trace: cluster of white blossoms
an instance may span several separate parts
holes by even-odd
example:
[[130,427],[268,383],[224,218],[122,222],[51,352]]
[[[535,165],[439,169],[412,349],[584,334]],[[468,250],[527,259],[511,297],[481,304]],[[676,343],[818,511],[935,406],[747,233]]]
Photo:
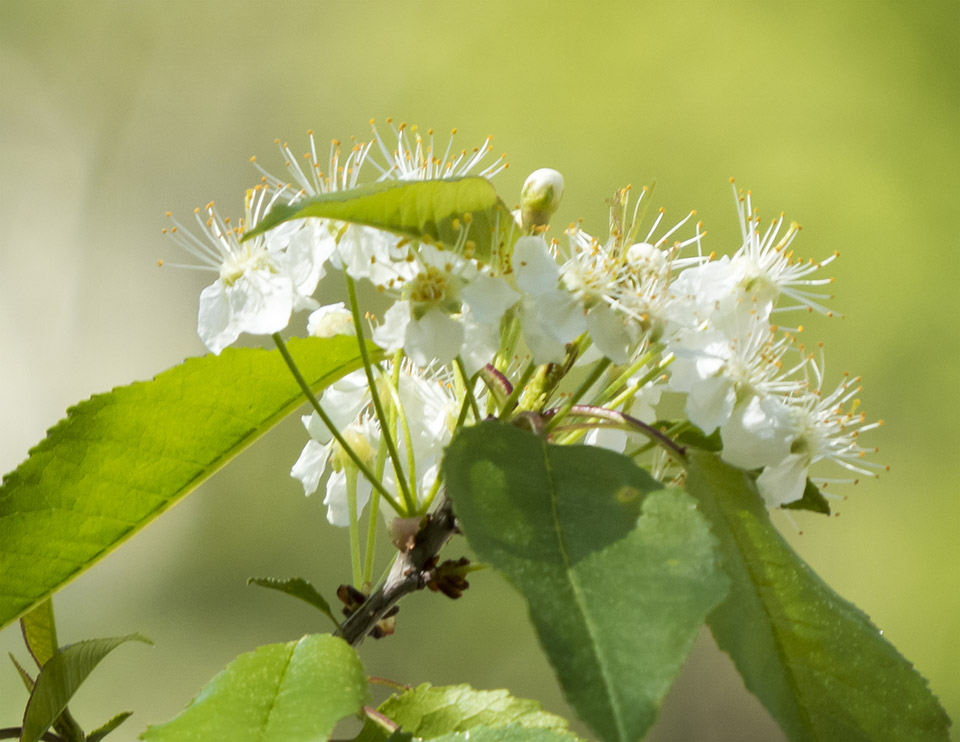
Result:
[[[473,150],[437,149],[433,133],[390,123],[389,143],[374,125],[369,141],[354,141],[346,154],[337,140],[321,158],[311,131],[308,151],[300,158],[278,141],[287,174],[280,178],[259,166],[261,180],[247,192],[245,219],[234,226],[211,206],[197,212],[199,236],[177,223],[168,233],[218,278],[200,294],[199,336],[217,354],[243,334],[270,335],[286,329],[294,312],[311,310],[306,326],[311,336],[357,335],[359,308],[322,301],[314,295],[320,278],[330,269],[373,284],[391,302],[379,321],[368,315],[372,340],[393,360],[349,375],[328,388],[318,403],[330,413],[326,422],[315,412],[303,419],[311,438],[291,471],[310,495],[325,479],[329,521],[346,526],[370,499],[372,491],[393,493],[384,512],[408,517],[425,511],[441,486],[439,463],[456,427],[492,416],[526,419],[553,442],[604,445],[639,457],[652,431],[674,437],[695,428],[718,444],[726,462],[757,472],[757,486],[767,505],[774,508],[802,498],[812,466],[827,460],[847,470],[840,482],[875,473],[882,467],[866,460],[858,436],[873,427],[858,410],[858,381],[845,377],[834,390],[824,389],[823,365],[796,340],[801,328],[773,323],[787,312],[801,310],[828,314],[820,269],[834,259],[801,262],[790,248],[800,228],[781,216],[764,225],[748,194],[734,189],[743,241],[726,255],[704,254],[704,232],[693,211],[670,226],[661,208],[652,219],[645,218],[650,192],[617,191],[606,238],[593,237],[576,223],[554,238],[548,224],[562,197],[563,179],[555,170],[537,170],[526,180],[504,250],[494,250],[486,263],[473,257],[470,215],[453,220],[460,236],[454,245],[416,239],[367,225],[314,217],[287,221],[248,240],[241,239],[270,209],[371,184],[494,176],[508,165],[493,155],[489,138]],[[666,422],[658,419],[663,395],[682,402],[686,419]]]

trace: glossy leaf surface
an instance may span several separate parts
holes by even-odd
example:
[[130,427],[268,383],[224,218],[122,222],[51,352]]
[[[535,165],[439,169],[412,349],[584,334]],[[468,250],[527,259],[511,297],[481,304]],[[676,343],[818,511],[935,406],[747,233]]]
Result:
[[[369,226],[417,240],[441,244],[450,249],[459,246],[471,256],[488,263],[498,250],[510,247],[519,234],[511,212],[499,198],[491,183],[481,176],[419,181],[387,181],[352,189],[322,194],[289,204],[277,204],[244,239],[250,238],[287,221],[308,217],[317,217]],[[465,240],[471,243],[468,249]]]
[[[116,548],[194,489],[304,402],[301,392],[277,351],[254,349],[226,349],[221,355],[192,358],[146,382],[137,382],[94,397],[73,407],[17,469],[6,476],[0,489],[0,627],[13,621]],[[317,391],[360,366],[359,349],[352,338],[292,340],[288,346],[308,382]]]
[[720,541],[725,568],[733,582],[728,598],[711,615],[708,622],[720,647],[731,655],[747,686],[759,698],[792,740],[830,742],[837,740],[891,742],[948,740],[949,720],[925,682],[860,610],[834,593],[789,546],[775,528],[749,476],[709,453],[691,452],[686,489],[698,498]]
[[317,742],[328,739],[338,720],[360,711],[368,696],[366,675],[354,650],[339,638],[323,634],[307,635],[296,642],[266,645],[238,657],[208,683],[184,711],[168,723],[150,727],[140,737],[148,742]]

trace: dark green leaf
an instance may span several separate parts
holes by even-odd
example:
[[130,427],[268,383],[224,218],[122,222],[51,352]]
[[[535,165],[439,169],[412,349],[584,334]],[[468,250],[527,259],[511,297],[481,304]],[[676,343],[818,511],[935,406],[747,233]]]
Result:
[[817,486],[812,481],[808,480],[805,487],[802,497],[798,500],[780,506],[784,509],[806,510],[827,515],[831,515],[831,510],[828,502]]
[[[116,548],[198,486],[287,415],[302,405],[302,394],[277,351],[253,349],[226,349],[221,355],[192,358],[146,382],[138,382],[95,397],[72,408],[16,470],[5,477],[0,492],[0,628],[20,616]],[[359,350],[353,338],[291,340],[289,348],[309,384],[318,390],[360,366]]]
[[132,712],[122,712],[115,716],[103,725],[90,733],[87,737],[86,742],[99,742],[116,729],[128,718],[132,715]]
[[710,615],[709,624],[720,647],[731,655],[749,689],[756,694],[792,740],[897,742],[947,740],[950,721],[922,678],[860,610],[834,593],[796,554],[775,529],[749,475],[726,464],[713,454],[692,452],[689,460],[687,489],[698,498],[720,540],[725,568],[733,581],[729,597]]
[[479,558],[502,570],[528,601],[532,621],[571,704],[604,740],[638,740],[653,723],[658,706],[683,662],[708,611],[724,597],[728,584],[715,559],[715,541],[691,497],[679,490],[656,491],[661,486],[628,458],[600,448],[551,446],[537,437],[501,423],[489,422],[460,431],[449,447],[444,465],[448,491],[464,532]]
[[48,598],[22,617],[20,623],[25,642],[38,667],[42,667],[54,654],[58,648],[55,623],[52,604],[52,600]]
[[[421,241],[441,244],[450,249],[459,247],[462,252],[487,263],[499,251],[510,247],[519,235],[512,213],[499,198],[490,182],[481,177],[472,176],[438,180],[416,181],[386,181],[353,189],[322,194],[287,205],[278,203],[244,239],[249,239],[287,221],[308,217],[317,217],[369,226]],[[468,227],[466,238],[472,245],[468,248],[464,243],[462,231]]]
[[32,693],[35,684],[35,680],[17,660],[12,653],[8,653],[8,654],[18,673],[28,693]]
[[141,739],[153,742],[309,742],[326,740],[338,721],[346,716],[358,713],[368,698],[368,687],[364,671],[354,650],[342,640],[328,635],[308,635],[295,642],[267,645],[237,658],[207,684],[200,693],[182,713],[166,724],[150,727],[141,735]]
[[118,646],[129,641],[136,641],[150,644],[150,640],[137,633],[122,637],[88,640],[61,647],[43,666],[27,705],[22,724],[23,730],[21,742],[37,742],[63,712],[72,697],[99,662]]
[[333,614],[328,603],[322,596],[309,582],[302,578],[290,578],[283,580],[276,578],[249,578],[248,583],[282,592],[302,600],[318,609],[334,623],[335,627],[339,629],[339,623]]
[[426,683],[399,695],[388,698],[378,709],[405,731],[421,739],[430,739],[448,733],[466,731],[478,726],[499,727],[513,724],[525,727],[549,728],[564,732],[568,723],[561,717],[545,712],[538,701],[515,698],[505,690],[487,691],[475,690],[466,685],[434,687]]

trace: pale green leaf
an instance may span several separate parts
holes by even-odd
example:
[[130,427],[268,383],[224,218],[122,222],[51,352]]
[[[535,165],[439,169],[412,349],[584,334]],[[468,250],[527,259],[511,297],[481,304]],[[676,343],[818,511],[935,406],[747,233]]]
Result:
[[[67,417],[54,426],[17,469],[5,477],[0,492],[0,628],[20,616],[116,548],[198,486],[304,402],[301,392],[277,350],[227,349],[218,356],[194,357],[146,382],[139,382],[96,396],[68,410]],[[359,350],[354,338],[291,340],[289,348],[309,384],[317,391],[360,366]]]
[[477,727],[467,732],[453,733],[434,738],[435,742],[571,742],[577,738],[567,732],[549,728],[526,727],[517,725],[493,728]]
[[352,189],[321,194],[289,204],[277,204],[244,239],[249,239],[287,221],[308,217],[317,217],[369,226],[421,241],[440,244],[450,249],[456,249],[483,262],[490,262],[492,256],[510,248],[519,235],[512,213],[498,197],[491,183],[483,177],[469,176],[425,181],[386,181]]
[[328,635],[307,635],[296,642],[267,645],[238,657],[208,683],[184,711],[168,723],[149,727],[140,737],[149,742],[315,742],[326,740],[339,719],[359,712],[368,699],[368,687],[365,673],[354,650],[342,640]]
[[570,703],[604,740],[638,740],[655,720],[656,710],[681,666],[707,613],[724,597],[728,585],[715,557],[715,540],[691,497],[679,490],[657,491],[661,486],[626,457],[604,449],[582,446],[566,447],[547,445],[542,439],[503,423],[489,422],[460,431],[448,449],[444,463],[448,492],[466,537],[479,557],[502,571],[527,599],[533,623]]
[[720,647],[731,655],[747,686],[762,702],[793,741],[931,742],[947,740],[950,721],[923,679],[860,610],[834,593],[798,556],[775,529],[749,475],[726,464],[712,454],[691,451],[686,488],[699,500],[719,539],[725,569],[733,580],[729,597],[711,615],[708,622]]
[[515,724],[524,727],[548,728],[564,732],[568,723],[561,717],[545,712],[538,701],[513,697],[505,690],[485,691],[475,690],[467,685],[435,687],[425,683],[399,695],[390,697],[379,707],[380,711],[403,729],[422,739],[430,739],[448,733],[466,731],[478,726],[499,727]]
[[135,641],[151,644],[150,640],[137,633],[122,637],[87,640],[62,647],[45,663],[38,677],[24,714],[21,742],[37,742],[57,719],[67,706],[70,700],[88,676],[104,657],[124,642]]
[[19,662],[12,653],[8,653],[8,654],[24,685],[28,693],[32,693],[35,684],[35,680]]
[[54,654],[58,648],[52,601],[49,597],[22,617],[20,623],[25,642],[38,667],[42,667]]

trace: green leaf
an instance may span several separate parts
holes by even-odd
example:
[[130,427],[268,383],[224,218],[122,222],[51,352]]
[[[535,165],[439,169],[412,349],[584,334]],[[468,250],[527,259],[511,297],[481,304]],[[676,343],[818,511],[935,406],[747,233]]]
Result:
[[802,496],[799,500],[797,500],[780,506],[785,509],[805,510],[826,515],[831,515],[831,510],[829,504],[817,485],[808,479]]
[[[14,620],[98,561],[197,487],[302,403],[302,393],[276,350],[226,349],[221,355],[192,358],[146,382],[138,382],[92,398],[72,408],[16,470],[5,477],[0,492],[0,628]],[[359,350],[354,338],[292,340],[288,346],[306,379],[317,391],[360,366]]]
[[507,690],[479,691],[464,685],[437,687],[425,683],[397,696],[391,696],[378,709],[406,731],[421,739],[432,739],[443,734],[466,731],[478,726],[500,727],[512,724],[532,728],[547,728],[565,732],[568,722],[561,717],[545,712],[537,701],[512,697]]
[[[353,189],[322,194],[290,204],[277,204],[243,239],[249,239],[287,221],[308,217],[317,217],[370,226],[418,240],[440,244],[451,249],[456,248],[484,262],[490,262],[493,255],[512,246],[519,233],[510,209],[500,200],[491,184],[484,177],[470,176],[426,181],[385,181]],[[466,227],[470,249],[464,244],[462,231]]]
[[340,625],[327,602],[322,596],[309,582],[302,578],[290,578],[283,580],[276,578],[249,578],[248,583],[282,592],[302,600],[318,609],[332,621],[338,630]]
[[22,617],[20,623],[25,642],[38,667],[42,667],[55,653],[58,648],[55,623],[52,604],[52,600],[48,598]]
[[35,680],[17,660],[12,653],[8,653],[9,656],[17,671],[28,693],[32,693],[35,684]]
[[747,686],[762,702],[792,740],[897,742],[947,740],[949,720],[923,679],[860,610],[834,593],[797,555],[775,529],[750,476],[724,463],[712,454],[692,452],[689,460],[687,489],[698,498],[720,541],[725,567],[733,582],[728,599],[711,614],[708,622],[720,647],[731,655]]
[[577,739],[574,735],[553,729],[545,728],[533,728],[514,725],[496,728],[477,727],[467,732],[449,734],[434,738],[435,742],[570,742]]
[[368,687],[365,673],[354,650],[342,640],[329,635],[317,634],[306,636],[295,642],[267,645],[238,657],[209,682],[182,713],[166,724],[149,727],[139,738],[152,742],[306,742],[326,740],[339,720],[349,715],[358,713],[368,698]]
[[115,716],[103,725],[87,735],[86,742],[99,742],[116,729],[127,719],[132,715],[132,712],[122,712]]
[[682,664],[706,615],[724,597],[728,584],[715,559],[715,541],[691,497],[679,490],[657,491],[661,486],[629,459],[604,449],[584,446],[561,447],[546,444],[542,439],[503,423],[489,422],[460,431],[448,449],[444,464],[448,491],[466,537],[479,557],[502,571],[527,599],[534,626],[571,704],[604,740],[638,740],[654,721],[656,710]]
[[45,663],[38,676],[24,714],[21,742],[37,742],[63,712],[72,697],[99,662],[118,646],[131,640],[151,644],[150,640],[136,633],[121,637],[87,640],[62,647]]

